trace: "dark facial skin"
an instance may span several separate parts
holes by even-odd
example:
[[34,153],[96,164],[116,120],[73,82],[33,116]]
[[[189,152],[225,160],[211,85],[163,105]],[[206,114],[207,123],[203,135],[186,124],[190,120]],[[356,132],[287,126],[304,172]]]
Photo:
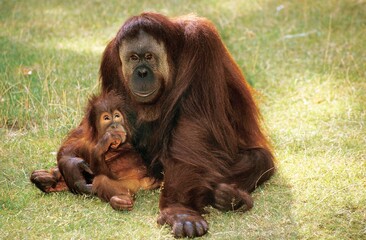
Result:
[[120,58],[122,62],[122,71],[125,79],[135,101],[146,104],[153,103],[159,98],[169,78],[169,70],[168,59],[164,45],[158,42],[151,36],[140,30],[139,36],[132,41],[124,40],[119,51]]

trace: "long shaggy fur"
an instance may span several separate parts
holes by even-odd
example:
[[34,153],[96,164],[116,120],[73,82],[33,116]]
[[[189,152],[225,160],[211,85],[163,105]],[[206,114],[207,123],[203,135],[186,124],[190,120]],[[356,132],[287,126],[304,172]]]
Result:
[[[127,116],[132,138],[131,142],[133,146],[141,155],[153,176],[164,180],[159,203],[161,212],[157,222],[161,224],[171,224],[175,237],[187,237],[201,236],[207,232],[208,225],[201,215],[205,206],[210,205],[224,211],[237,209],[244,205],[247,211],[254,205],[249,194],[260,184],[269,179],[274,174],[274,158],[268,142],[260,124],[261,117],[253,97],[253,91],[246,82],[244,76],[224,45],[214,25],[206,19],[190,16],[171,19],[157,13],[143,13],[127,20],[107,46],[103,55],[100,70],[100,78],[103,94],[112,90],[125,97],[125,105],[132,111]],[[154,38],[159,43],[164,44],[169,68],[169,79],[165,79],[162,94],[153,104],[140,104],[132,98],[122,71],[122,63],[119,56],[119,48],[127,41],[135,41],[141,30]],[[94,137],[85,118],[80,126],[72,132],[61,148],[58,154],[58,165],[70,189],[77,189],[79,185],[73,180],[82,178],[78,169],[80,161],[75,161],[75,156],[83,158],[89,147],[94,144],[89,141]]]
[[[214,204],[213,191],[219,183],[234,183],[241,189],[250,192],[260,183],[269,178],[273,173],[273,158],[269,145],[260,125],[260,115],[252,95],[252,90],[245,80],[243,75],[224,45],[217,31],[211,22],[205,19],[192,16],[170,19],[158,14],[144,13],[126,21],[104,52],[100,72],[103,91],[118,89],[123,95],[128,95],[121,70],[121,62],[118,56],[119,48],[123,41],[135,38],[141,29],[165,45],[170,58],[172,74],[171,86],[160,99],[159,118],[154,121],[132,121],[136,130],[134,144],[158,177],[163,170],[165,183],[161,201],[161,208],[177,202],[201,212],[206,204]],[[129,99],[130,105],[134,102]]]

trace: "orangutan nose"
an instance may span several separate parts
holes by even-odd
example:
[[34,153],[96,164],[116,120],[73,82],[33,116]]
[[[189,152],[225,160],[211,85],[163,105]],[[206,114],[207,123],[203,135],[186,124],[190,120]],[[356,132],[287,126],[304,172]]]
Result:
[[147,76],[148,72],[149,71],[145,68],[140,68],[137,73],[140,78],[145,78]]

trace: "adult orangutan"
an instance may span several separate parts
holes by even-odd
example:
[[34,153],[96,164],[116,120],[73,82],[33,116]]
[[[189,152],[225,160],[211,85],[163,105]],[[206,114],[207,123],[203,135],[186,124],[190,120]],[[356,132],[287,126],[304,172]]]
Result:
[[[250,86],[246,83],[243,75],[224,45],[212,23],[205,19],[192,16],[170,19],[157,13],[143,13],[127,20],[106,48],[102,60],[100,71],[102,92],[114,90],[123,95],[134,113],[128,120],[134,130],[132,143],[149,167],[152,176],[163,179],[164,183],[159,202],[160,212],[158,223],[172,225],[173,233],[176,237],[192,237],[204,235],[208,229],[208,225],[202,214],[205,206],[210,205],[221,210],[250,209],[253,203],[249,194],[259,185],[270,178],[274,171],[274,159],[266,138],[260,127],[260,114],[253,98]],[[67,150],[79,141],[64,144],[58,155],[58,165],[71,191],[81,193],[89,192],[84,174],[90,170],[83,159],[76,158]],[[83,123],[76,130],[83,134]]]

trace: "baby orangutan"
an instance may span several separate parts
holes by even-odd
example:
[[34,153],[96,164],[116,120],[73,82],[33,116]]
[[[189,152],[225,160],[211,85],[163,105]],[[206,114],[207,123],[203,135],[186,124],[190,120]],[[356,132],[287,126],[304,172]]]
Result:
[[91,108],[90,123],[95,128],[97,139],[97,143],[91,152],[90,161],[90,165],[91,169],[95,175],[92,185],[92,191],[98,195],[98,197],[110,203],[113,208],[119,210],[130,210],[133,206],[133,198],[135,193],[140,189],[151,189],[156,188],[160,185],[156,180],[147,176],[147,170],[139,154],[135,152],[132,146],[129,142],[128,130],[125,121],[125,117],[121,108],[121,100],[117,100],[113,98],[96,98],[91,101]]
[[[117,210],[131,210],[134,202],[134,194],[141,189],[154,189],[160,187],[160,182],[147,176],[147,169],[140,155],[135,151],[130,143],[131,139],[131,132],[127,124],[127,113],[129,112],[124,105],[124,99],[113,92],[99,96],[95,96],[90,99],[86,112],[86,116],[81,124],[82,128],[71,132],[67,140],[69,147],[65,148],[61,147],[58,153],[58,165],[62,164],[69,161],[79,161],[79,166],[87,177],[87,187],[84,192],[95,194],[104,201],[109,202],[112,207]],[[30,179],[40,190],[47,193],[68,190],[70,186],[66,186],[63,176],[65,171],[73,171],[65,166],[63,166],[63,173],[57,167],[50,170],[37,170],[33,172]]]

